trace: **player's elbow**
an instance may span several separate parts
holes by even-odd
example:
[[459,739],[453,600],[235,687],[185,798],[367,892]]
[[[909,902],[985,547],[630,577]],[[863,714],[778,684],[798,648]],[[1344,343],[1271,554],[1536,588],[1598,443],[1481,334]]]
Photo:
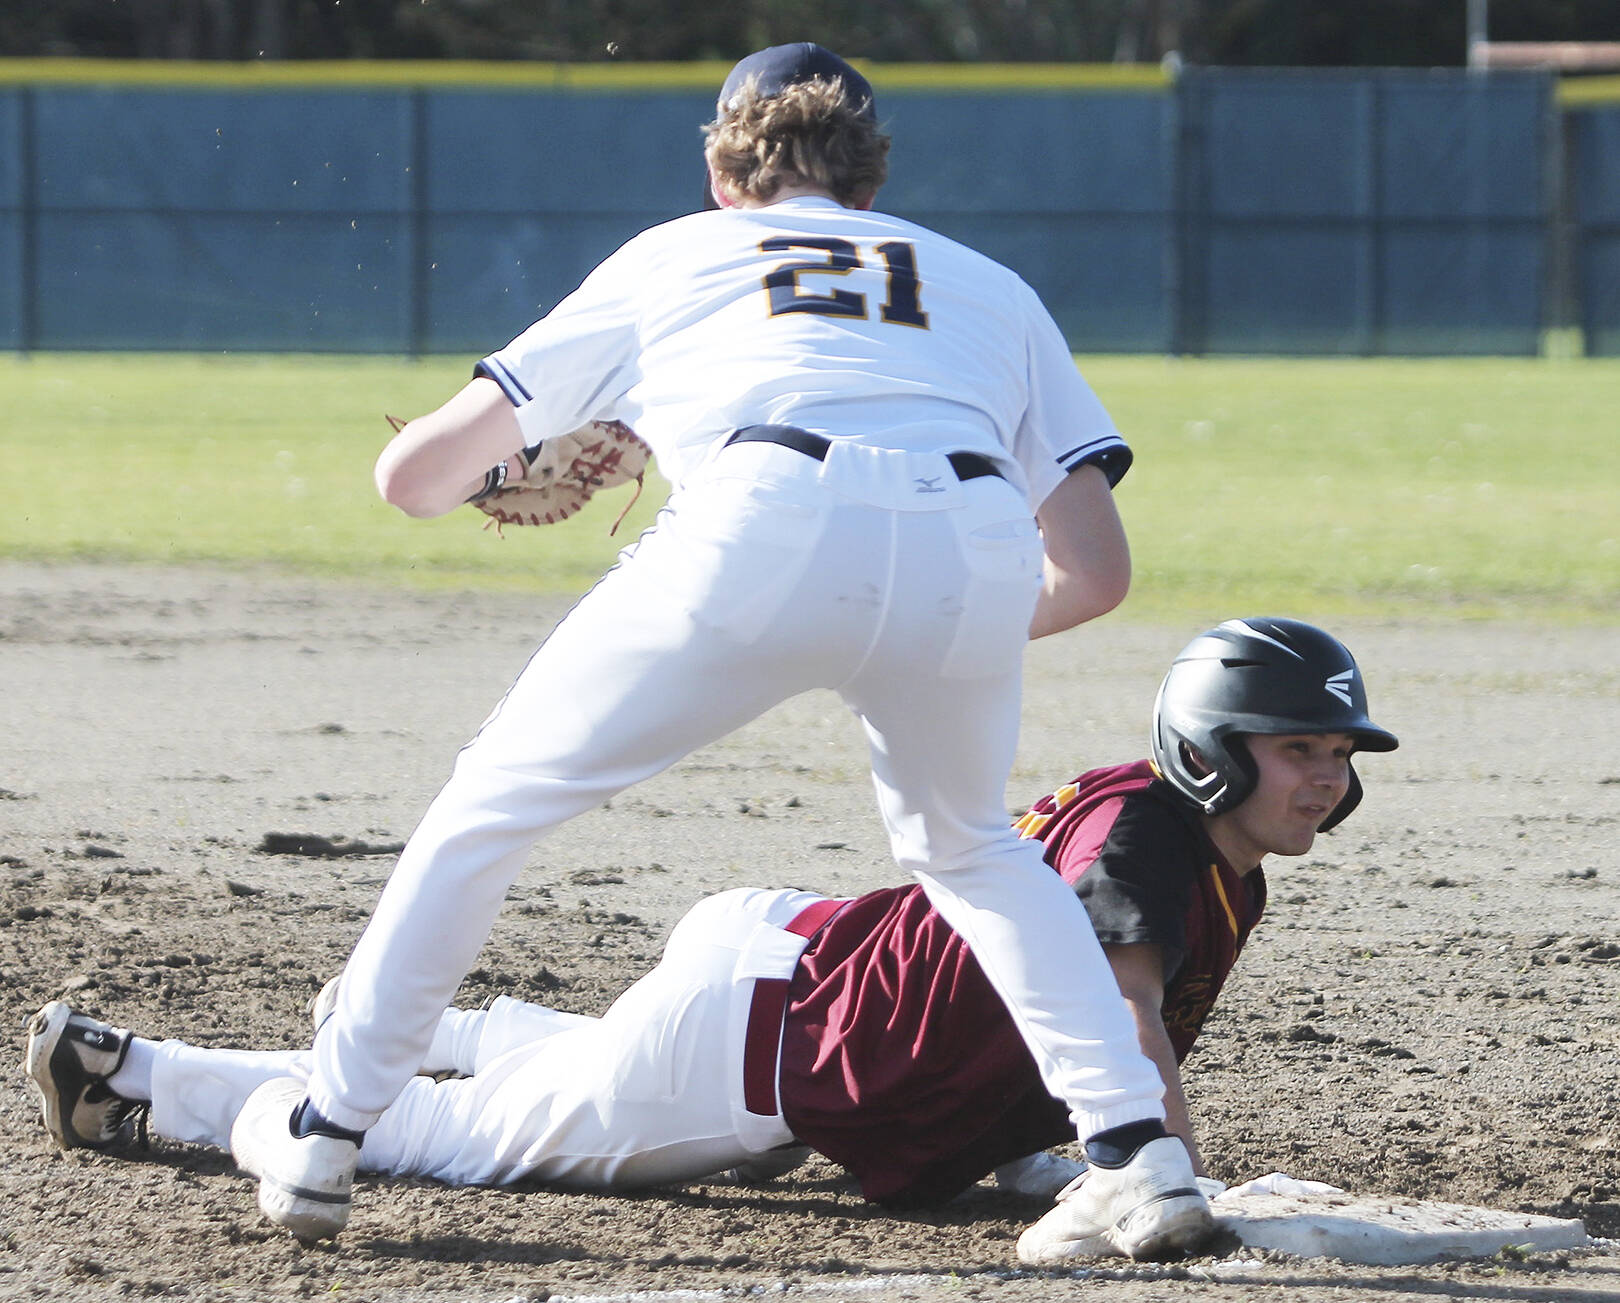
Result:
[[1101,573],[1093,576],[1090,586],[1090,603],[1093,608],[1084,619],[1094,619],[1118,607],[1126,598],[1130,590],[1132,575],[1131,564],[1128,552],[1123,552],[1112,559],[1111,564]]
[[1132,574],[1130,555],[1121,535],[1118,546],[1101,548],[1090,554],[1048,555],[1045,587],[1038,600],[1030,631],[1031,639],[1065,631],[1099,617],[1118,607],[1129,593]]
[[1103,615],[1119,606],[1128,594],[1130,579],[1128,560],[1123,566],[1098,572],[1076,574],[1072,572],[1055,576],[1053,583],[1038,602],[1029,632],[1031,640],[1066,631]]
[[1107,564],[1094,570],[1088,576],[1085,604],[1088,608],[1077,624],[1097,618],[1117,608],[1125,599],[1130,591],[1132,572],[1129,554],[1124,548],[1110,558]]
[[374,470],[374,481],[382,500],[414,518],[430,518],[444,514],[457,503],[445,501],[442,487],[413,468],[409,460],[392,455],[392,449],[385,449]]

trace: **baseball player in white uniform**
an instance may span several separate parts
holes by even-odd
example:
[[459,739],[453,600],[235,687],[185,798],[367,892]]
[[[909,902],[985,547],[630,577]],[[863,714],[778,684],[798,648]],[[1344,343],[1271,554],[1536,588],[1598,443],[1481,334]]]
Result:
[[[473,738],[409,841],[347,966],[337,1007],[316,1036],[308,1081],[272,1081],[246,1101],[230,1137],[237,1164],[259,1179],[260,1210],[303,1239],[335,1235],[345,1223],[360,1142],[421,1066],[439,1023],[537,838],[801,691],[837,690],[867,732],[877,798],[895,856],[978,959],[1032,1052],[1049,1093],[1066,1103],[1097,1175],[1066,1204],[1076,1237],[1103,1235],[1133,1257],[1177,1251],[1201,1242],[1213,1225],[1182,1143],[1163,1129],[1162,1085],[1122,1001],[1094,997],[1112,979],[1078,900],[1008,826],[1003,802],[1020,720],[1020,661],[1027,638],[1071,627],[1115,607],[1129,587],[1128,549],[1109,491],[1131,456],[1035,294],[1010,270],[921,226],[868,209],[886,174],[887,147],[865,78],[837,56],[808,44],[768,48],[740,62],[726,83],[705,149],[717,209],[648,229],[615,252],[549,314],[481,363],[473,381],[436,411],[407,424],[382,453],[375,473],[382,497],[414,516],[442,515],[477,492],[492,465],[593,419],[626,421],[652,448],[673,492],[653,526],[556,627]],[[739,980],[790,972],[803,938],[789,938],[738,971]],[[778,1142],[780,1114],[759,1117],[760,1148]]]

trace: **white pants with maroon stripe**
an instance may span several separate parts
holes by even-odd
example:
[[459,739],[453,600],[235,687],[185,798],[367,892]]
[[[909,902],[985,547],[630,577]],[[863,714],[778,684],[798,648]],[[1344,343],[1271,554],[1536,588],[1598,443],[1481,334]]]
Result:
[[967,942],[1028,1042],[1050,1092],[1068,1102],[1080,1134],[1162,1114],[1160,1079],[1139,1048],[1125,1003],[1097,996],[1117,989],[1079,900],[1008,827],[1005,786],[1018,742],[1021,661],[1042,572],[1043,546],[1020,491],[995,476],[959,482],[944,454],[905,453],[836,442],[824,462],[769,443],[723,447],[673,495],[655,525],[553,631],[472,741],[410,839],[350,960],[338,1008],[317,1036],[308,1093],[316,1109],[343,1128],[369,1128],[409,1082],[537,838],[799,693],[819,687],[838,691],[867,733],[878,800],[897,862],[921,879],[932,903]]
[[[789,978],[807,941],[782,927],[818,897],[798,891],[740,889],[705,898],[675,927],[659,965],[628,989],[599,1020],[499,998],[485,1014],[473,1056],[454,1066],[470,1076],[441,1082],[415,1076],[367,1134],[359,1156],[361,1170],[432,1178],[456,1185],[505,1184],[528,1177],[578,1189],[619,1190],[694,1180],[748,1161],[793,1139],[781,1116],[748,1113],[743,1097],[745,1031],[756,978]],[[161,1045],[153,1075],[151,1127],[169,1139],[227,1147],[231,1125],[247,1094],[270,1077],[309,1075],[311,1054],[203,1049],[168,1040]],[[763,1048],[773,1068],[779,1051],[779,1030]]]

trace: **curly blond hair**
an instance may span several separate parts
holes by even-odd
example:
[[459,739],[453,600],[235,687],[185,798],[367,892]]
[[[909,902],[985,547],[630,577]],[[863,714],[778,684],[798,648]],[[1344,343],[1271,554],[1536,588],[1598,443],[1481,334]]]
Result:
[[814,77],[767,96],[761,95],[752,77],[705,128],[705,155],[719,183],[735,198],[768,204],[784,186],[808,186],[826,191],[839,203],[850,207],[869,203],[886,179],[890,137],[877,126],[866,102],[852,103],[842,82]]

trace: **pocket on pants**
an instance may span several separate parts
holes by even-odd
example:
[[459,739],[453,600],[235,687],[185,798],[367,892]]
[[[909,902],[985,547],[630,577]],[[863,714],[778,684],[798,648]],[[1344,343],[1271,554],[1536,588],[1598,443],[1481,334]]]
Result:
[[965,532],[960,541],[965,573],[961,610],[956,630],[940,668],[946,678],[975,678],[1008,672],[1018,666],[1028,639],[1028,631],[1043,578],[1044,548],[1034,519],[1021,517],[984,523]]
[[801,491],[743,479],[715,478],[684,488],[671,502],[668,516],[638,550],[632,562],[639,576],[698,623],[745,643],[755,641],[780,613],[804,577],[823,535],[829,508]]

